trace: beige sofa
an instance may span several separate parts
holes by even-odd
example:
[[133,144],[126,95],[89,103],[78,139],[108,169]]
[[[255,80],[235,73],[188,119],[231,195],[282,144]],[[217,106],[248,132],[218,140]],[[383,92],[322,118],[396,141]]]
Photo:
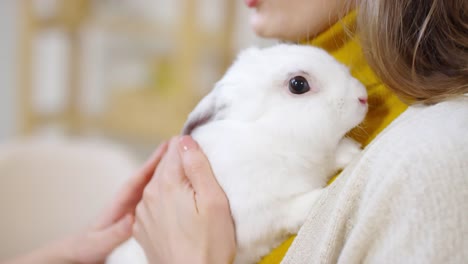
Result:
[[9,143],[0,145],[0,260],[32,249],[46,242],[83,229],[96,215],[109,200],[126,178],[134,172],[137,166],[135,160],[124,150],[114,145],[100,142],[59,140],[47,141],[29,140]]

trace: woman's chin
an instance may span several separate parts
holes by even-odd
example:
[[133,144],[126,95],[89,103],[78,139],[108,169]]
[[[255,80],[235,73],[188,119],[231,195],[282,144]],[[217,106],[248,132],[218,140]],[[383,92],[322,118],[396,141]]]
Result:
[[259,36],[263,37],[264,32],[265,30],[264,28],[265,26],[260,15],[256,13],[253,13],[250,18],[250,25],[254,32]]
[[272,28],[271,23],[268,23],[268,20],[263,17],[259,14],[257,13],[253,13],[250,19],[250,25],[253,30],[257,36],[265,38],[277,38],[279,37],[278,33],[276,29]]
[[[288,28],[289,25],[286,25],[286,23],[279,23],[276,20],[267,18],[258,13],[253,13],[250,18],[250,26],[257,36],[264,38],[270,38],[282,40],[287,41],[296,41],[300,40],[300,36],[293,30],[282,30]],[[277,23],[272,23],[276,21]]]

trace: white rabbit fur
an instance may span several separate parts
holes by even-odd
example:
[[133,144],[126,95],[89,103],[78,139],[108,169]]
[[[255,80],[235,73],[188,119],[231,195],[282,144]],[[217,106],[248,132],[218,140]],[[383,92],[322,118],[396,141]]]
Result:
[[[235,62],[211,92],[201,101],[190,115],[184,129],[184,134],[191,134],[201,147],[209,159],[218,181],[227,195],[236,227],[237,251],[235,263],[254,263],[282,242],[288,235],[296,233],[304,222],[312,205],[330,177],[339,169],[346,165],[360,151],[359,144],[345,137],[346,133],[362,121],[367,111],[367,104],[358,99],[367,99],[366,90],[349,72],[347,68],[337,62],[323,50],[308,46],[282,44],[263,49],[251,48],[243,51]],[[294,94],[289,91],[289,80],[296,76],[306,77],[311,90],[303,94]],[[120,250],[120,256],[127,253],[127,258],[119,258],[118,250],[110,259],[109,263],[136,263],[129,252],[136,252],[137,244],[133,241]]]

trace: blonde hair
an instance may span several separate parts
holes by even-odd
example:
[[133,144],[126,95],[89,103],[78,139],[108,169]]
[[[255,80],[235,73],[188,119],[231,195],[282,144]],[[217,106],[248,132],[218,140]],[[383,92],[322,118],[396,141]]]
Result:
[[468,93],[468,0],[361,0],[358,6],[358,31],[364,53],[370,65],[382,81],[401,98],[408,102],[415,102],[434,103],[456,95]]

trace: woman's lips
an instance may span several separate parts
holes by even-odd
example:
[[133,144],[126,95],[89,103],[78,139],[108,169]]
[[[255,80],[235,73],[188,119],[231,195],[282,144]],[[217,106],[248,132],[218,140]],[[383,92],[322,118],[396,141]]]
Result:
[[257,6],[258,2],[258,0],[245,0],[246,5],[250,8],[253,8]]

